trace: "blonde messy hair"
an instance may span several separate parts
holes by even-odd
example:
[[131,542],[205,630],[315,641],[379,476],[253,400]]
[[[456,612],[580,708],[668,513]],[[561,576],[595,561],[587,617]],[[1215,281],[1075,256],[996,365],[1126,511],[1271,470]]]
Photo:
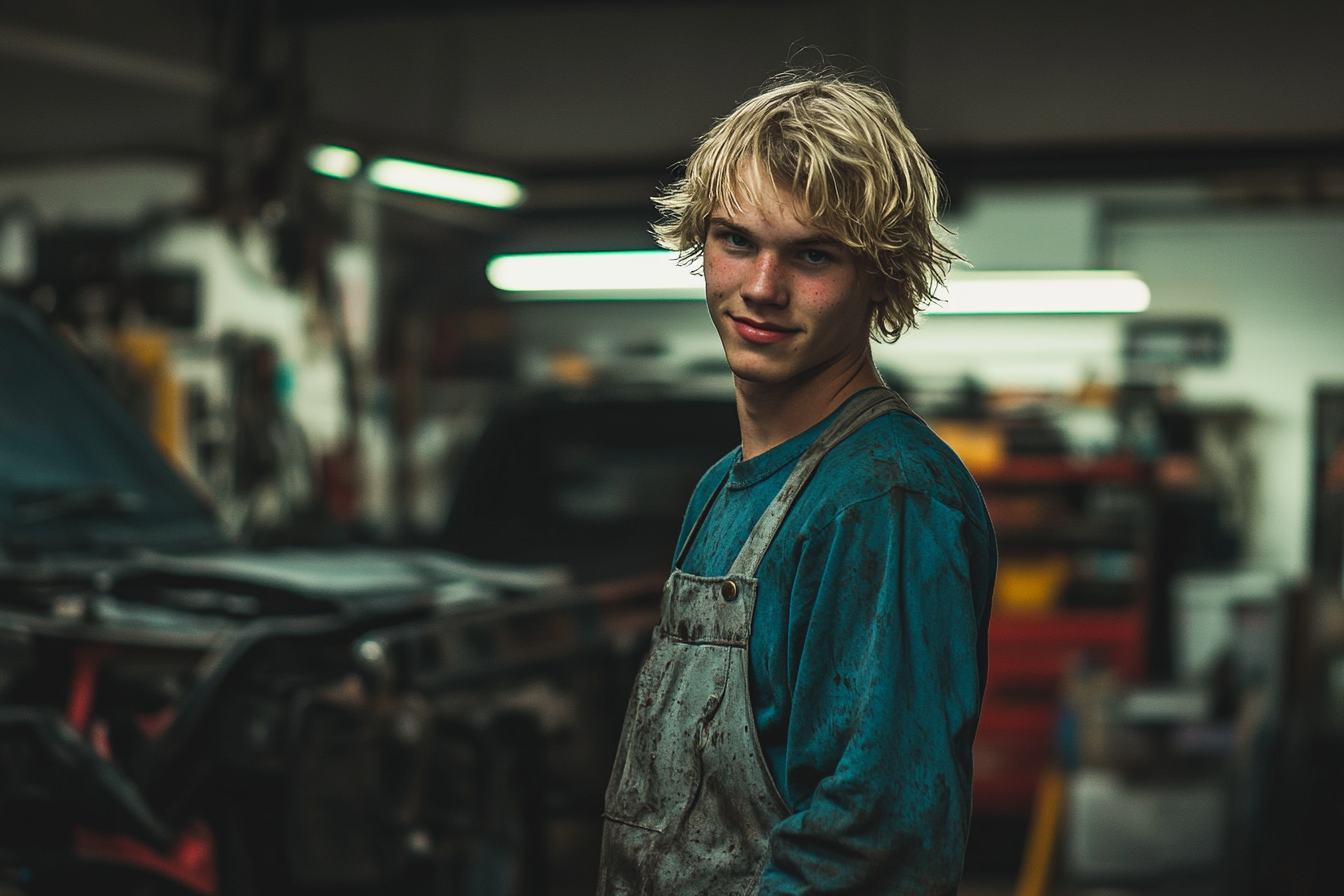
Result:
[[816,227],[854,252],[868,269],[886,280],[885,297],[874,306],[870,327],[873,337],[893,341],[915,324],[915,314],[928,304],[958,254],[937,237],[937,213],[940,187],[933,165],[902,120],[888,92],[840,73],[788,72],[768,82],[760,94],[743,103],[706,133],[686,164],[685,175],[653,200],[664,218],[652,228],[660,246],[680,252],[685,262],[702,258],[711,214],[717,206],[740,209],[743,201],[757,204],[758,178],[750,176],[753,166],[769,174],[779,186],[789,188]]

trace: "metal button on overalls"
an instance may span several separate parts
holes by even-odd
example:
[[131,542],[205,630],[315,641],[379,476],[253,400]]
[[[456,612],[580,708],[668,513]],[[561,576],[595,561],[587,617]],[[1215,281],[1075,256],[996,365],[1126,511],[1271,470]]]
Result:
[[768,835],[789,811],[772,780],[757,735],[749,694],[748,649],[757,591],[756,570],[785,516],[827,451],[874,418],[892,410],[910,411],[901,398],[887,389],[871,389],[858,393],[801,457],[783,487],[755,525],[726,576],[708,577],[684,573],[679,568],[724,483],[705,504],[664,587],[661,622],[634,688],[607,793],[599,895],[675,896],[753,894],[767,859]]

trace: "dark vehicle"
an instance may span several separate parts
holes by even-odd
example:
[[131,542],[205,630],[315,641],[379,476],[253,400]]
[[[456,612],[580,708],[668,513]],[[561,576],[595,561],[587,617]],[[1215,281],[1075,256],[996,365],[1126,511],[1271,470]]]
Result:
[[[266,894],[295,893],[501,894],[591,892],[600,832],[600,800],[634,667],[657,615],[657,600],[686,497],[700,472],[737,439],[717,402],[717,434],[679,450],[656,421],[704,433],[706,409],[691,401],[632,429],[647,402],[583,405],[557,397],[526,408],[511,407],[488,429],[465,476],[449,525],[449,542],[484,559],[436,550],[240,550],[226,545],[210,512],[82,364],[25,307],[0,298],[0,893]],[[570,565],[520,565],[561,559]]]
[[512,562],[565,564],[579,582],[591,582],[641,574],[666,576],[690,494],[705,471],[740,441],[736,406],[731,397],[679,396],[641,390],[542,394],[498,409],[468,458],[446,525],[444,546],[471,557]]

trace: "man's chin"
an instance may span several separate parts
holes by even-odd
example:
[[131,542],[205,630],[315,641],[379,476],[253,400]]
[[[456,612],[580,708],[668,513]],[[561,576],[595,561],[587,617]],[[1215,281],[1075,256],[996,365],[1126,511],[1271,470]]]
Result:
[[799,381],[806,378],[803,372],[790,369],[785,369],[730,363],[729,367],[738,383],[760,387],[779,386]]
[[729,367],[735,379],[742,382],[763,385],[774,385],[786,381],[789,377],[782,372],[763,368],[755,365],[735,364],[730,362]]

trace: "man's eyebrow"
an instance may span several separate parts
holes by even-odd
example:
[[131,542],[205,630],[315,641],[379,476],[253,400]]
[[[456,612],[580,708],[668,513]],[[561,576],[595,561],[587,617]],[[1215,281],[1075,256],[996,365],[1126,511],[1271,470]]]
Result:
[[[789,241],[788,246],[795,247],[808,247],[815,246],[835,248],[844,246],[840,241],[821,233],[799,239]],[[756,239],[755,235],[749,228],[720,216],[711,216],[709,220],[709,226],[720,226],[740,233],[749,238]]]
[[711,216],[708,222],[710,226],[719,226],[741,232],[747,235],[751,235],[750,230],[723,217],[719,216]]

